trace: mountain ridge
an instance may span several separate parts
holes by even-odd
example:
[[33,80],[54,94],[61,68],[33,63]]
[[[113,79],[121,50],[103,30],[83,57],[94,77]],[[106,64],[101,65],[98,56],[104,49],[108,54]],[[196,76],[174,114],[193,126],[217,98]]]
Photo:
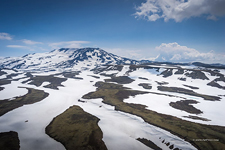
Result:
[[43,53],[37,53],[27,54],[21,57],[7,57],[0,59],[0,69],[3,68],[16,69],[26,71],[50,71],[57,70],[62,71],[67,70],[79,70],[92,69],[101,65],[120,65],[129,64],[136,65],[140,64],[161,65],[165,64],[168,65],[177,65],[186,66],[193,65],[197,67],[201,67],[219,69],[225,69],[225,65],[221,64],[207,64],[199,62],[185,63],[164,62],[160,62],[147,60],[136,60],[123,57],[107,52],[105,50],[98,48],[61,48],[59,49],[55,49],[49,52]]
[[38,53],[28,54],[21,57],[15,57],[13,58],[7,57],[0,60],[0,68],[6,68],[23,70],[27,71],[34,70],[32,71],[43,70],[53,70],[57,68],[59,69],[68,70],[76,70],[81,68],[84,69],[92,69],[97,66],[101,65],[116,64],[114,65],[123,64],[136,64],[139,62],[138,61],[131,59],[118,56],[111,53],[109,53],[99,48],[59,48],[61,49],[56,49],[46,53]]

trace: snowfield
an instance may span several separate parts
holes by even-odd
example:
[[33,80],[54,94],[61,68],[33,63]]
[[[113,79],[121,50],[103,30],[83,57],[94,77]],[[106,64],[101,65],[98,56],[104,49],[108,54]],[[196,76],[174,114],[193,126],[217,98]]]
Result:
[[[177,65],[157,63],[148,64],[140,66],[138,61],[125,58],[114,55],[98,48],[86,48],[76,49],[62,48],[48,53],[30,54],[16,58],[6,58],[0,59],[0,102],[7,99],[11,102],[18,97],[28,94],[27,88],[33,88],[38,90],[42,90],[49,94],[45,99],[35,103],[21,106],[8,112],[0,117],[0,132],[14,131],[18,133],[21,150],[65,150],[64,146],[46,134],[45,129],[54,118],[61,114],[71,106],[75,105],[79,106],[86,112],[98,117],[100,120],[98,124],[103,133],[103,140],[109,150],[149,150],[151,149],[136,139],[143,138],[151,141],[164,150],[171,150],[165,143],[170,141],[170,145],[174,145],[173,149],[178,148],[184,150],[196,150],[197,148],[180,137],[173,134],[165,130],[174,131],[159,125],[159,127],[146,123],[142,118],[131,114],[120,111],[116,111],[114,106],[108,105],[102,102],[103,98],[91,99],[82,99],[82,96],[90,92],[95,92],[97,88],[95,85],[98,81],[108,82],[109,81],[116,84],[123,83],[123,87],[150,93],[141,94],[124,99],[123,102],[128,103],[145,105],[146,109],[154,111],[161,114],[169,115],[169,120],[173,116],[179,118],[179,122],[183,122],[180,119],[195,123],[207,125],[216,125],[225,127],[225,122],[223,118],[225,114],[224,108],[225,104],[225,69],[206,68],[193,65]],[[199,114],[195,114],[170,106],[170,102],[175,102],[184,100],[194,100],[199,103],[193,104],[188,104],[203,112]],[[217,97],[221,99],[214,101],[206,100],[199,94]],[[159,86],[169,88],[180,88],[176,91],[168,91],[159,90]],[[37,75],[35,82],[41,82],[40,86],[31,85],[32,81]],[[196,94],[195,96],[182,92],[182,89]],[[148,85],[148,89],[140,85]],[[179,123],[175,129],[180,129]],[[120,82],[127,79],[128,82]],[[119,78],[122,76],[128,76],[129,78],[125,77]],[[71,71],[81,71],[79,72],[69,72]],[[40,77],[38,76],[46,76],[46,78]],[[61,80],[65,82],[57,83]],[[165,120],[163,120],[163,125],[165,125]],[[125,64],[130,62],[131,65]],[[55,77],[65,78],[61,79]],[[68,76],[65,76],[66,72]],[[30,80],[29,82],[24,82]]]
[[21,86],[22,87],[25,85],[20,82],[22,81],[12,81],[11,84],[3,85],[4,86],[1,86],[5,88],[1,91],[0,92],[0,100],[9,99],[13,98],[17,96],[22,96],[28,93],[28,90],[24,88],[17,88]]
[[[96,116],[100,119],[99,125],[103,132],[103,140],[109,150],[135,150],[139,149],[144,150],[149,150],[150,148],[144,145],[135,139],[140,138],[145,138],[150,140],[160,147],[164,150],[169,150],[171,149],[164,144],[161,144],[163,140],[168,141],[176,147],[186,150],[191,149],[189,150],[196,149],[192,145],[164,130],[149,124],[145,123],[144,120],[139,117],[118,111],[114,111],[114,107],[101,103],[102,99],[94,99],[86,104],[80,105],[85,111],[90,113]],[[103,106],[100,109],[99,106]]]
[[[163,140],[168,141],[176,147],[183,149],[181,150],[197,149],[182,139],[164,130],[146,123],[139,117],[114,110],[114,107],[102,103],[102,99],[84,100],[88,102],[86,103],[77,102],[83,95],[91,91],[95,91],[96,87],[93,86],[96,81],[103,81],[106,77],[101,76],[101,78],[97,79],[88,75],[95,75],[91,72],[87,71],[83,71],[79,76],[83,76],[84,80],[69,79],[63,83],[64,87],[59,87],[59,90],[55,90],[42,87],[48,84],[48,82],[44,82],[39,88],[33,85],[17,83],[20,81],[7,85],[14,89],[21,95],[25,95],[27,91],[23,93],[18,90],[21,88],[16,88],[16,85],[38,89],[49,93],[48,97],[41,101],[33,104],[23,106],[7,113],[0,117],[0,132],[14,131],[18,132],[20,141],[21,150],[28,150],[32,149],[45,150],[64,150],[63,145],[49,137],[49,136],[45,134],[45,127],[51,122],[53,118],[62,113],[68,108],[73,105],[77,105],[84,109],[87,112],[99,118],[99,125],[103,133],[103,140],[109,150],[119,150],[151,149],[135,139],[140,138],[145,138],[151,140],[164,150],[170,150],[165,144],[161,144]],[[137,102],[143,96],[150,96],[148,95],[142,95],[137,97]],[[10,98],[11,93],[8,93],[8,98]],[[46,73],[42,74],[35,74],[38,75],[46,75]],[[130,102],[130,99],[125,100]]]
[[[169,82],[164,86],[175,87],[181,87],[187,89],[189,89],[182,84],[194,86],[200,88],[195,90],[195,92],[203,94],[218,96],[219,95],[224,95],[224,90],[213,87],[207,86],[207,84],[210,81],[215,79],[217,77],[208,76],[211,80],[192,79],[188,77],[186,81],[177,80],[184,75],[175,75],[165,78],[161,76],[156,76],[156,73],[158,74],[165,70],[161,70],[160,72],[155,72],[155,69],[150,69],[151,71],[144,69],[140,69],[129,74],[130,77],[136,81],[126,85],[125,86],[135,90],[154,92],[168,94],[178,96],[178,97],[169,97],[167,96],[154,94],[150,94],[138,95],[134,97],[130,97],[129,99],[125,99],[125,102],[130,103],[142,104],[148,106],[147,110],[148,109],[153,110],[160,113],[167,114],[178,117],[182,119],[194,122],[205,124],[225,126],[225,121],[220,117],[225,115],[225,111],[222,110],[225,105],[225,96],[219,96],[221,97],[220,101],[208,101],[203,99],[203,98],[179,93],[163,92],[158,90],[156,81],[161,82]],[[177,98],[182,97],[188,99],[193,99],[198,101],[198,104],[193,104],[194,107],[203,111],[203,114],[197,115],[200,117],[206,118],[212,121],[195,120],[183,117],[190,115],[189,113],[170,107],[168,103],[178,101],[183,99]],[[150,90],[147,90],[137,85],[140,83],[149,83],[154,87]],[[142,76],[150,80],[145,80],[139,79],[138,77]]]

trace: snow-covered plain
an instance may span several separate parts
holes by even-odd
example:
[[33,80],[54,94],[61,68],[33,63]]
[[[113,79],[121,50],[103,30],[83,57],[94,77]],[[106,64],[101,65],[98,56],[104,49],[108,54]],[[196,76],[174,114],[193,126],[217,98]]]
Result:
[[150,148],[144,145],[136,140],[138,138],[144,138],[148,139],[152,141],[157,145],[164,150],[169,150],[170,148],[161,142],[164,140],[174,146],[184,150],[189,149],[196,149],[192,145],[164,130],[149,124],[145,123],[144,120],[139,117],[118,111],[115,111],[113,107],[102,103],[102,99],[92,99],[86,104],[80,105],[84,110],[96,116],[100,119],[99,124],[100,127],[103,132],[103,140],[109,150],[135,150],[139,149],[144,150],[149,150]]
[[[37,103],[32,104],[23,106],[7,113],[0,118],[0,132],[4,132],[12,130],[18,132],[20,141],[21,150],[29,150],[33,149],[44,150],[58,150],[65,149],[61,144],[52,139],[47,135],[45,133],[45,127],[50,123],[53,118],[62,113],[71,106],[77,104],[79,98],[90,91],[95,90],[95,87],[91,85],[90,80],[95,80],[91,77],[87,76],[87,80],[81,80],[69,79],[63,83],[65,87],[59,87],[59,90],[56,90],[45,88],[42,87],[44,86],[36,87],[33,85],[27,85],[29,84],[24,85],[24,86],[33,88],[43,90],[49,94],[49,96],[43,100]],[[45,84],[47,83],[42,83]]]
[[[173,69],[172,74],[174,75],[164,78],[160,73],[166,70],[166,67],[160,68],[158,72],[155,68],[150,69],[146,69],[140,68],[132,72],[127,73],[129,67],[125,66],[121,72],[117,71],[118,74],[116,76],[128,75],[131,78],[135,80],[135,81],[129,84],[123,86],[136,90],[152,92],[172,95],[177,97],[172,97],[161,95],[151,93],[142,95],[137,95],[124,100],[124,102],[129,103],[141,104],[146,105],[148,109],[164,114],[168,114],[177,117],[181,118],[181,119],[204,124],[225,126],[225,121],[220,117],[225,115],[225,111],[223,111],[225,104],[225,97],[220,95],[225,95],[225,90],[214,87],[209,86],[206,84],[215,79],[219,76],[211,76],[209,72],[202,71],[206,76],[210,80],[194,79],[188,77],[183,74],[174,74],[179,69]],[[185,117],[190,115],[195,116],[196,115],[185,112],[174,108],[168,105],[171,102],[175,102],[177,101],[183,100],[187,99],[191,99],[200,102],[192,105],[196,108],[204,112],[202,114],[196,116],[208,119],[211,121],[196,120]],[[203,98],[179,93],[163,92],[158,90],[156,87],[160,85],[156,82],[164,82],[169,83],[163,86],[174,87],[179,87],[187,89],[192,90],[197,93],[202,94],[214,96],[218,96],[221,98],[220,101],[208,101],[203,99]],[[145,89],[137,84],[146,82],[152,86],[152,90]],[[200,89],[191,89],[183,85],[195,86]],[[222,86],[224,86],[224,81],[218,81],[216,82]],[[189,68],[193,69],[194,66],[189,67],[187,66],[182,66],[182,68]],[[225,74],[225,72],[222,68],[220,71],[221,74]],[[179,78],[186,78],[186,81],[179,80]],[[140,79],[139,77],[143,77],[149,80]],[[108,70],[104,72],[110,74]],[[193,71],[184,71],[190,73]],[[152,67],[160,67],[158,66],[151,66]],[[112,72],[116,74],[116,71]]]
[[[196,79],[192,79],[188,77],[186,81],[177,80],[181,77],[184,77],[184,75],[174,74],[174,72],[178,70],[174,69],[173,71],[173,75],[165,78],[160,75],[156,75],[161,73],[164,70],[159,70],[159,72],[155,71],[155,69],[139,69],[130,73],[129,76],[133,79],[135,79],[135,81],[129,84],[126,84],[125,86],[135,90],[139,90],[152,92],[168,94],[173,95],[178,97],[172,97],[161,95],[154,94],[150,93],[151,94],[138,95],[125,100],[124,102],[131,103],[142,104],[148,106],[147,110],[148,109],[156,111],[160,113],[167,114],[178,117],[182,119],[194,122],[205,124],[225,126],[225,121],[220,117],[225,115],[224,107],[225,105],[225,97],[220,95],[224,95],[224,90],[214,87],[209,86],[206,84],[218,77],[216,76],[210,76],[206,72],[205,75],[210,79],[208,80]],[[212,121],[195,120],[188,118],[182,116],[194,115],[181,110],[175,109],[169,106],[169,102],[174,102],[186,99],[191,99],[195,100],[200,103],[192,105],[204,113],[197,115],[200,117],[206,118]],[[187,89],[192,90],[198,93],[203,94],[214,96],[218,96],[221,98],[220,101],[208,101],[203,99],[203,98],[179,93],[163,92],[158,90],[156,86],[160,86],[155,81],[162,82],[167,82],[168,84],[163,86],[174,87],[179,87]],[[147,90],[137,85],[140,83],[148,83],[152,85],[152,90]],[[198,89],[190,89],[183,85],[188,85],[200,88]],[[150,80],[144,80],[137,78],[141,76]],[[184,98],[177,98],[182,97]]]
[[25,88],[17,88],[21,86],[21,87],[25,86],[20,82],[22,81],[12,81],[11,84],[8,84],[1,86],[5,88],[1,91],[0,92],[0,100],[8,99],[13,98],[17,96],[22,96],[28,93],[28,90]]
[[[17,81],[12,85],[8,85],[14,88],[13,92],[9,93],[7,98],[11,98],[15,96],[14,91],[18,95],[24,95],[27,91],[22,94],[21,88],[17,88],[16,85],[43,90],[50,95],[42,101],[32,104],[23,106],[7,113],[0,117],[0,132],[14,131],[18,132],[20,141],[21,150],[28,150],[32,149],[45,150],[64,150],[63,145],[49,137],[49,136],[45,134],[45,127],[51,122],[53,118],[62,113],[72,105],[78,105],[87,112],[99,118],[99,125],[103,133],[103,140],[109,150],[146,149],[151,149],[135,139],[140,138],[145,138],[152,141],[164,150],[169,150],[169,147],[162,143],[162,139],[183,150],[197,149],[182,139],[164,130],[146,123],[139,117],[114,110],[114,107],[102,103],[102,99],[84,100],[88,102],[86,103],[77,102],[83,95],[96,90],[96,86],[92,86],[98,81],[103,81],[106,77],[102,76],[98,79],[94,78],[88,75],[94,75],[93,72],[87,71],[83,71],[79,76],[83,78],[83,80],[69,79],[62,83],[65,87],[59,87],[59,90],[55,90],[42,87],[48,84],[48,82],[44,82],[39,88],[33,85],[18,83],[24,80],[24,79]],[[144,90],[135,85],[141,81],[137,79],[138,80],[126,86]],[[140,96],[150,96],[147,94],[145,95],[136,96],[138,104]],[[151,78],[150,82],[156,83]],[[35,74],[38,75],[46,75],[46,73],[42,74]],[[131,101],[130,97],[126,102]],[[2,96],[3,89],[0,93]],[[127,67],[123,72],[127,71]],[[154,97],[153,95],[152,102]]]

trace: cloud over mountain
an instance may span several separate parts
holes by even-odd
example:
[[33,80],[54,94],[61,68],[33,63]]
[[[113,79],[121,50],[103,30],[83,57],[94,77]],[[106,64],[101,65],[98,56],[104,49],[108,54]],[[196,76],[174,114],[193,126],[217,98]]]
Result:
[[225,8],[224,10],[225,5],[225,1],[223,0],[147,0],[147,1],[143,3],[135,9],[138,11],[135,13],[135,17],[142,17],[150,21],[155,21],[158,19],[163,18],[165,22],[166,21],[173,19],[177,22],[181,22],[182,20],[187,19],[193,17],[198,17],[202,15],[206,15],[207,17],[205,18],[213,20],[217,20],[217,17],[225,15]]

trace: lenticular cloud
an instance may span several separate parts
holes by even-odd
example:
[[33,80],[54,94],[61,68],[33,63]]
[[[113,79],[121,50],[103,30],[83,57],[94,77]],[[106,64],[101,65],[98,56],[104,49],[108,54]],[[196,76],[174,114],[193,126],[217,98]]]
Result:
[[143,3],[135,9],[138,11],[135,14],[135,18],[139,17],[144,18],[150,21],[155,21],[158,19],[163,18],[165,22],[173,18],[176,22],[180,22],[185,19],[192,17],[196,17],[200,16],[205,15],[207,19],[216,20],[217,20],[217,17],[225,15],[225,9],[223,9],[225,6],[225,0],[147,0],[147,1]]

